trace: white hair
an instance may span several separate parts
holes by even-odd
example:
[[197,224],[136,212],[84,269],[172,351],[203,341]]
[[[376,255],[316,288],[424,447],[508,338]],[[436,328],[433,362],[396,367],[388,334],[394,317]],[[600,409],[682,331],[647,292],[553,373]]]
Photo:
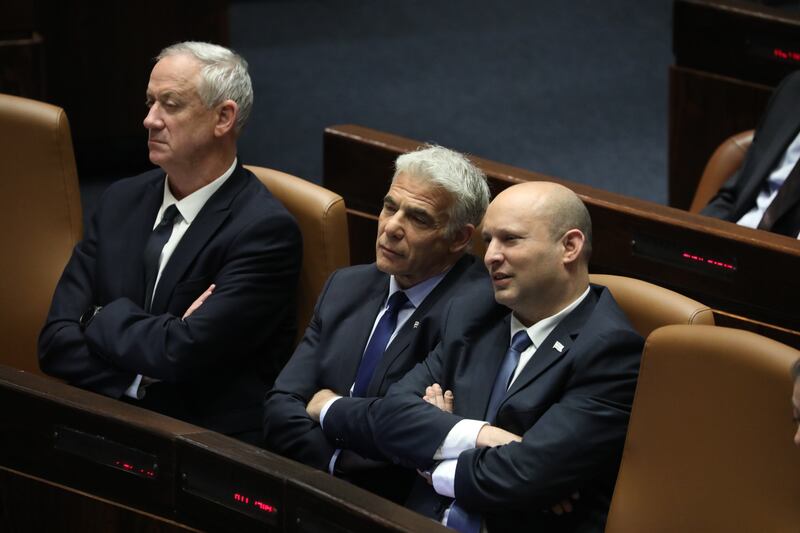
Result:
[[237,132],[241,131],[251,112],[253,100],[253,91],[247,63],[243,58],[228,48],[213,44],[202,42],[186,41],[164,48],[157,57],[157,61],[169,56],[184,54],[191,55],[203,65],[201,69],[201,81],[197,89],[200,97],[206,107],[210,109],[226,100],[233,100],[238,106],[235,128]]
[[454,200],[450,210],[447,234],[451,237],[467,224],[479,225],[488,206],[490,195],[485,174],[460,153],[437,145],[426,145],[417,150],[401,155],[396,159],[394,179],[401,173],[428,181],[434,185],[442,188],[452,195]]

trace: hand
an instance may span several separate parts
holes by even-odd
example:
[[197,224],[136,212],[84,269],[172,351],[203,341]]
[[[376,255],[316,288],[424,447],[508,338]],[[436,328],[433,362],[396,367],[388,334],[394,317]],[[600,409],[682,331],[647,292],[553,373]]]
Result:
[[476,441],[476,447],[493,447],[508,444],[511,442],[522,442],[522,437],[495,426],[492,426],[487,424],[482,427],[478,434]]
[[319,422],[321,412],[323,407],[329,400],[338,396],[336,393],[328,389],[322,389],[315,394],[308,403],[306,409],[307,412],[310,417],[317,422]]
[[184,320],[187,318],[198,309],[213,292],[215,288],[215,284],[211,284],[189,307],[184,314],[182,318]]
[[551,507],[551,511],[555,514],[559,516],[568,513],[572,512],[573,508],[572,502],[579,500],[580,496],[579,492],[575,492],[569,496],[564,498],[559,502],[555,504]]
[[425,394],[422,399],[427,402],[437,407],[443,411],[450,413],[453,413],[454,401],[454,394],[449,390],[443,393],[442,389],[439,384],[435,383],[434,384],[426,388]]

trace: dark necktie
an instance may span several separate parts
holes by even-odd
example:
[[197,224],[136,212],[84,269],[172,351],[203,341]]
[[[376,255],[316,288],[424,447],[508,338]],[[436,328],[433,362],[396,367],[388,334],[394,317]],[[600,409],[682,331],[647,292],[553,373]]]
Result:
[[505,397],[509,386],[510,381],[519,362],[521,354],[533,343],[525,330],[521,330],[514,335],[511,345],[505,355],[497,374],[493,388],[490,396],[486,414],[486,420],[490,423],[494,423],[497,413],[500,404]]
[[367,346],[359,366],[353,389],[352,396],[357,397],[364,397],[370,381],[396,327],[398,312],[409,301],[404,291],[397,291],[389,298],[387,309],[378,322]]
[[[488,403],[486,418],[488,422],[493,423],[496,417],[498,408],[501,402],[506,396],[511,379],[519,362],[521,354],[533,343],[525,330],[521,330],[514,335],[511,345],[506,353],[496,376],[495,382]],[[476,533],[480,532],[481,518],[478,513],[471,513],[462,508],[455,500],[450,508],[446,526],[452,528],[462,533]]]
[[145,304],[144,309],[149,312],[152,302],[154,288],[159,268],[159,261],[163,247],[169,239],[173,231],[174,219],[180,214],[175,204],[171,204],[163,213],[161,221],[152,231],[145,247],[143,256],[144,262],[145,284]]
[[791,216],[785,216],[791,210],[792,206],[800,200],[800,160],[793,168],[780,188],[776,196],[766,210],[757,228],[793,237],[797,237],[799,229],[798,225],[798,210]]

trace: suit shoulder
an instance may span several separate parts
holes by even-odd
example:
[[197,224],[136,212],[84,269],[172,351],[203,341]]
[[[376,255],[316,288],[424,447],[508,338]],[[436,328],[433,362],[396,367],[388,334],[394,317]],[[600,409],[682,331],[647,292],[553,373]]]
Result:
[[609,335],[624,339],[634,340],[643,344],[644,340],[631,323],[629,318],[616,301],[608,288],[596,285],[590,289],[597,295],[597,302],[584,328],[585,331],[589,331],[593,335]]
[[111,183],[104,192],[101,201],[104,200],[120,198],[127,198],[138,195],[152,187],[163,186],[163,181],[165,177],[164,171],[159,168],[156,168],[138,175],[119,179]]

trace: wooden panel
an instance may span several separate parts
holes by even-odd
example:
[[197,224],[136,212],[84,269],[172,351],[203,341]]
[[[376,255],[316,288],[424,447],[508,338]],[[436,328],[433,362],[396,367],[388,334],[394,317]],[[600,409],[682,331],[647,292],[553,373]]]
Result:
[[[616,194],[479,158],[472,158],[487,174],[494,193],[520,181],[545,180],[558,182],[574,190],[586,204],[592,216],[594,229],[594,253],[590,267],[593,272],[631,276],[666,287],[696,299],[729,316],[738,327],[754,330],[795,346],[800,346],[800,311],[787,294],[800,294],[800,246],[796,240],[637,199]],[[344,196],[347,206],[357,206],[360,212],[349,210],[350,218],[362,218],[360,233],[351,233],[351,249],[367,246],[357,241],[370,233],[368,226],[380,209],[386,183],[391,176],[391,162],[401,153],[416,148],[420,142],[355,125],[331,126],[325,130],[324,185]]]
[[[0,365],[0,454],[0,531],[150,532],[208,531],[257,532],[366,532],[447,531],[443,526],[332,476],[220,434],[38,376]],[[147,460],[154,475],[138,472],[142,460]],[[123,463],[108,462],[109,452],[124,458]],[[67,435],[83,446],[72,447]]]
[[9,470],[0,467],[0,531],[7,533],[39,533],[43,532],[78,533],[184,533],[201,531],[158,516],[153,515],[59,485]]

